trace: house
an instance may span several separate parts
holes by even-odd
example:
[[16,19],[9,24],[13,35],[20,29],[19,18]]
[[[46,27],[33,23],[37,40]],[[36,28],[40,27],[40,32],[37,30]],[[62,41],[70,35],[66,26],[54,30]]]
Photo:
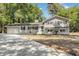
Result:
[[56,15],[51,18],[43,22],[44,32],[46,34],[69,34],[69,23],[67,18],[61,17]]
[[4,27],[8,28],[7,29],[7,33],[12,34],[69,34],[69,23],[67,18],[61,17],[56,15],[51,18],[44,21],[40,23],[36,21],[35,23],[30,23],[16,24],[12,24]]

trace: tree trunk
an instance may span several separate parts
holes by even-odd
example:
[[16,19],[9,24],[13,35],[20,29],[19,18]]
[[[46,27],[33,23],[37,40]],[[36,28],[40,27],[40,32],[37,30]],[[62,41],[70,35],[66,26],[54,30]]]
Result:
[[2,33],[4,33],[4,24],[2,24]]

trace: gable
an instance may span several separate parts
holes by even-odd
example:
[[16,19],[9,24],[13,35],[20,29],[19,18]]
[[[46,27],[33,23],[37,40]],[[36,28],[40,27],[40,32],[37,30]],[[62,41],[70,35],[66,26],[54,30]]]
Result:
[[49,20],[43,23],[46,24],[52,24],[60,22],[61,23],[65,23],[67,22],[58,18],[54,18]]
[[54,15],[56,16],[54,16],[51,18],[44,21],[43,24],[48,22],[58,19],[56,20],[62,21],[66,21],[67,23],[68,19],[64,17],[58,16]]
[[57,17],[56,17],[49,19],[43,23],[45,27],[61,27],[59,26],[64,27],[68,26],[68,23],[66,19]]

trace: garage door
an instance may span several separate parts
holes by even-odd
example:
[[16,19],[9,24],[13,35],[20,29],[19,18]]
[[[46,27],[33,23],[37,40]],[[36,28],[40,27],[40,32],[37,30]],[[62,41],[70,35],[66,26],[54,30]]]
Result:
[[19,28],[16,27],[12,28],[11,27],[7,29],[7,33],[14,34],[18,34],[19,32]]

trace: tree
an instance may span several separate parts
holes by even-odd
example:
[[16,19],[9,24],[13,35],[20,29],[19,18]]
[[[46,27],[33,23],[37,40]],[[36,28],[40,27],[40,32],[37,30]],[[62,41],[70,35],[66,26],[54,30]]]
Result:
[[0,32],[3,32],[4,30],[4,25],[6,24],[7,20],[5,14],[6,16],[5,11],[6,13],[4,4],[1,3],[0,6]]
[[27,22],[34,22],[35,20],[39,20],[40,22],[40,19],[43,19],[42,11],[40,10],[36,4],[24,4],[20,3],[22,4],[17,4],[18,9],[17,10],[15,13],[16,20],[17,19],[21,18],[20,19],[22,23],[24,21]]
[[70,8],[69,9],[69,15],[70,21],[69,19],[70,25],[71,32],[72,31],[76,32],[74,31],[79,31],[79,27],[78,29],[79,25],[78,26],[79,22],[79,7],[78,6],[74,6]]
[[59,11],[60,13],[60,10],[64,8],[61,4],[57,3],[48,3],[48,9],[51,14],[55,14],[56,15]]

